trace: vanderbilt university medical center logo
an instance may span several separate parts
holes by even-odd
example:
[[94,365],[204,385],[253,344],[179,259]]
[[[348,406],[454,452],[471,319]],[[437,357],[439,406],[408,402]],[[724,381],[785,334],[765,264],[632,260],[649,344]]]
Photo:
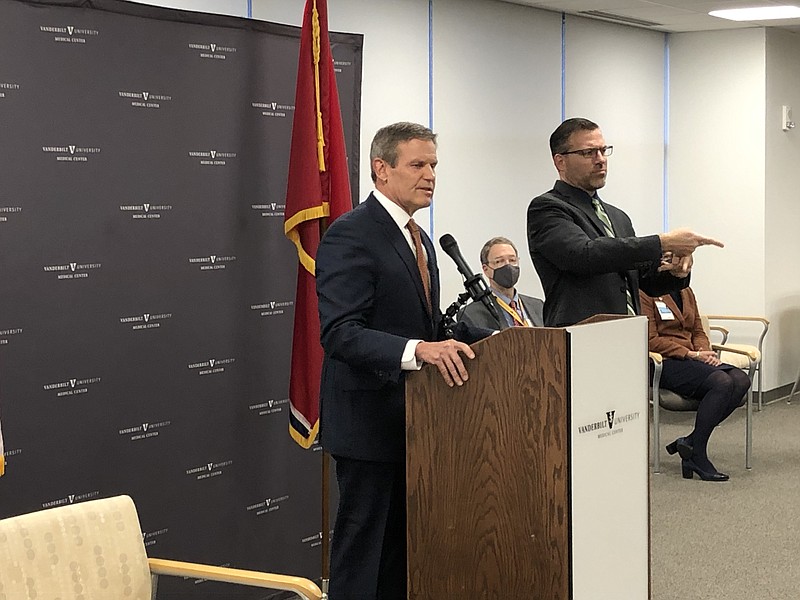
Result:
[[253,404],[249,405],[249,410],[255,412],[260,416],[266,416],[279,414],[283,411],[284,407],[288,407],[289,403],[289,398],[283,399],[271,399],[261,403]]
[[352,68],[352,61],[348,61],[334,60],[334,70],[336,73],[340,73],[346,68]]
[[[309,536],[301,538],[301,544],[310,544],[310,547],[317,547],[321,545],[323,532],[319,530],[319,532]],[[333,530],[329,531],[329,535],[333,535]]]
[[214,358],[200,362],[191,363],[187,366],[191,370],[196,370],[199,376],[214,374],[225,373],[225,365],[233,364],[237,359],[232,357],[231,358],[217,359]]
[[42,151],[47,154],[52,154],[57,162],[82,163],[86,163],[93,157],[101,152],[101,148],[97,147],[93,147],[72,145],[64,146],[42,146]]
[[187,476],[194,476],[198,481],[215,477],[222,475],[224,472],[224,468],[233,464],[233,460],[226,460],[228,461],[214,462],[209,462],[204,465],[187,469],[185,472]]
[[0,330],[0,345],[7,345],[9,342],[8,338],[15,335],[19,335],[23,333],[23,328],[10,328],[6,329]]
[[71,26],[51,26],[43,25],[39,27],[40,32],[53,36],[53,41],[59,43],[86,44],[89,39],[99,36],[99,30]]
[[236,256],[224,256],[216,254],[202,257],[192,257],[188,259],[189,264],[198,265],[200,271],[224,270],[230,262],[236,261]]
[[197,56],[202,59],[221,60],[227,60],[229,57],[237,52],[237,48],[228,46],[221,45],[214,43],[195,43],[197,42],[187,44],[189,49],[197,52]]
[[285,204],[281,204],[272,202],[274,203],[260,204],[251,204],[251,210],[260,211],[260,217],[276,217],[283,218],[285,211]]
[[9,221],[9,216],[22,212],[22,207],[16,206],[0,206],[0,223],[5,223]]
[[294,301],[270,301],[262,303],[254,304],[250,305],[250,310],[259,311],[259,316],[266,317],[283,315],[289,307],[293,306]]
[[145,547],[147,548],[157,544],[159,537],[169,533],[169,528],[163,528],[158,530],[150,532],[142,532],[142,540]]
[[78,494],[69,494],[68,496],[54,500],[49,501],[42,503],[42,508],[50,508],[63,505],[69,505],[100,497],[100,490]]
[[267,498],[263,501],[252,504],[246,507],[246,511],[253,513],[257,516],[261,516],[265,514],[274,513],[280,509],[281,503],[289,499],[288,494],[273,498]]
[[161,327],[163,321],[172,318],[172,313],[144,313],[139,315],[120,317],[119,321],[122,324],[130,324],[132,332],[133,331],[157,329]]
[[47,265],[42,268],[46,273],[57,273],[57,280],[62,280],[85,279],[89,277],[88,271],[99,269],[103,265],[100,263],[84,263],[70,262],[70,263],[58,265]]
[[71,378],[67,380],[54,383],[49,383],[42,386],[45,391],[54,391],[57,397],[62,397],[78,395],[88,393],[90,386],[101,382],[101,377],[93,377],[80,379],[76,378]]
[[130,213],[133,220],[150,220],[162,218],[162,212],[172,211],[173,206],[168,204],[159,204],[144,203],[140,204],[136,204],[120,205],[119,210],[124,213]]
[[136,441],[158,437],[160,433],[160,430],[171,425],[171,420],[164,420],[166,421],[154,422],[147,422],[131,427],[123,428],[118,430],[119,436],[130,436],[130,441]]
[[153,93],[146,91],[118,91],[118,97],[122,98],[129,101],[131,107],[149,109],[160,109],[163,103],[172,101],[171,95]]
[[261,116],[273,118],[286,118],[289,113],[295,110],[295,105],[285,104],[274,102],[269,102],[255,101],[251,103],[251,107],[261,112]]
[[21,455],[23,451],[22,448],[18,448],[14,449],[7,449],[3,452],[3,456],[5,460],[6,468],[10,463],[9,458],[12,457]]
[[586,424],[578,426],[577,430],[580,435],[592,433],[596,433],[597,438],[602,438],[623,433],[624,429],[621,425],[625,423],[640,419],[640,412],[636,411],[622,415],[617,415],[615,410],[605,412],[605,418]]
[[233,152],[223,152],[211,149],[213,150],[193,150],[188,152],[188,156],[198,160],[198,163],[202,166],[226,166],[229,160],[237,158],[237,153]]
[[8,93],[9,96],[13,92],[14,92],[20,89],[19,84],[10,82],[6,82],[0,81],[0,99],[6,98]]

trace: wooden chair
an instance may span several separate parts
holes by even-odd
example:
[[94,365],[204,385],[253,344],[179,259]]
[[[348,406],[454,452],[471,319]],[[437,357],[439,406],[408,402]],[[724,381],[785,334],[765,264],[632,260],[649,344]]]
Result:
[[159,575],[199,578],[253,587],[292,591],[304,600],[321,600],[323,594],[314,582],[304,578],[152,558],[147,557],[137,513],[132,499],[126,495],[43,510],[0,520],[0,596],[10,599],[37,598],[42,599],[63,598],[150,600],[155,600]]

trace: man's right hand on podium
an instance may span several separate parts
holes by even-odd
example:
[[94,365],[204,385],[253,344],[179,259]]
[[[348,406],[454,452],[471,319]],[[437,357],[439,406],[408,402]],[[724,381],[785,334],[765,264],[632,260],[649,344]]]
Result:
[[419,361],[435,365],[438,369],[447,385],[451,387],[455,385],[462,386],[468,379],[468,373],[461,357],[461,353],[470,359],[475,358],[475,354],[467,344],[453,340],[448,340],[439,342],[418,342],[415,351],[415,357]]

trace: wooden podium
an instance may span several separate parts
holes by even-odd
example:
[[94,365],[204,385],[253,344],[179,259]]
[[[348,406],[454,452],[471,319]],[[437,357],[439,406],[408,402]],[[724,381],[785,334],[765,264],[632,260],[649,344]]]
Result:
[[511,328],[473,345],[477,358],[468,362],[469,380],[463,387],[448,388],[437,369],[427,367],[408,378],[406,387],[408,552],[408,598],[412,600],[498,599],[573,600],[644,600],[649,598],[649,522],[647,321],[645,317],[602,317],[568,328]]

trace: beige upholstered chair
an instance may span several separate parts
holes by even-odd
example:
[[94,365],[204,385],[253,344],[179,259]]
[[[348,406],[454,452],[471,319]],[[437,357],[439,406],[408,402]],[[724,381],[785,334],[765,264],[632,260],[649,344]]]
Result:
[[[754,371],[751,375],[752,386],[757,396],[759,410],[763,408],[762,393],[763,341],[769,329],[769,322],[766,318],[755,316],[717,315],[703,315],[709,324],[706,328],[710,341],[714,341],[711,332],[716,332],[722,336],[720,344],[726,347],[743,352],[722,351],[719,358],[724,362],[736,366],[749,373],[751,367],[754,363]],[[749,323],[760,326],[756,345],[736,343],[732,342],[733,334],[727,327],[717,323],[726,323],[730,328],[735,324]]]
[[0,597],[9,599],[70,600],[155,600],[158,575],[193,577],[255,587],[292,591],[304,600],[320,600],[323,594],[312,581],[303,578],[166,560],[147,559],[137,513],[131,498],[126,495],[58,507],[0,520]]
[[[663,358],[659,353],[649,352],[649,358],[654,367],[653,381],[650,389],[653,426],[653,473],[660,473],[660,452],[661,448],[660,429],[660,414],[661,408],[674,411],[696,411],[699,405],[699,401],[681,396],[669,390],[661,389],[660,382]],[[761,363],[760,346],[767,329],[764,329],[757,348],[752,346],[720,344],[712,344],[712,349],[716,351],[723,361],[743,369],[748,373],[751,383],[746,402],[745,465],[747,469],[751,469],[752,439],[753,377]],[[724,329],[710,326],[709,318],[735,319],[735,317],[723,316],[702,316],[704,328],[710,340],[710,331]],[[765,319],[753,318],[759,320],[768,324]],[[726,340],[728,333],[723,333]]]

